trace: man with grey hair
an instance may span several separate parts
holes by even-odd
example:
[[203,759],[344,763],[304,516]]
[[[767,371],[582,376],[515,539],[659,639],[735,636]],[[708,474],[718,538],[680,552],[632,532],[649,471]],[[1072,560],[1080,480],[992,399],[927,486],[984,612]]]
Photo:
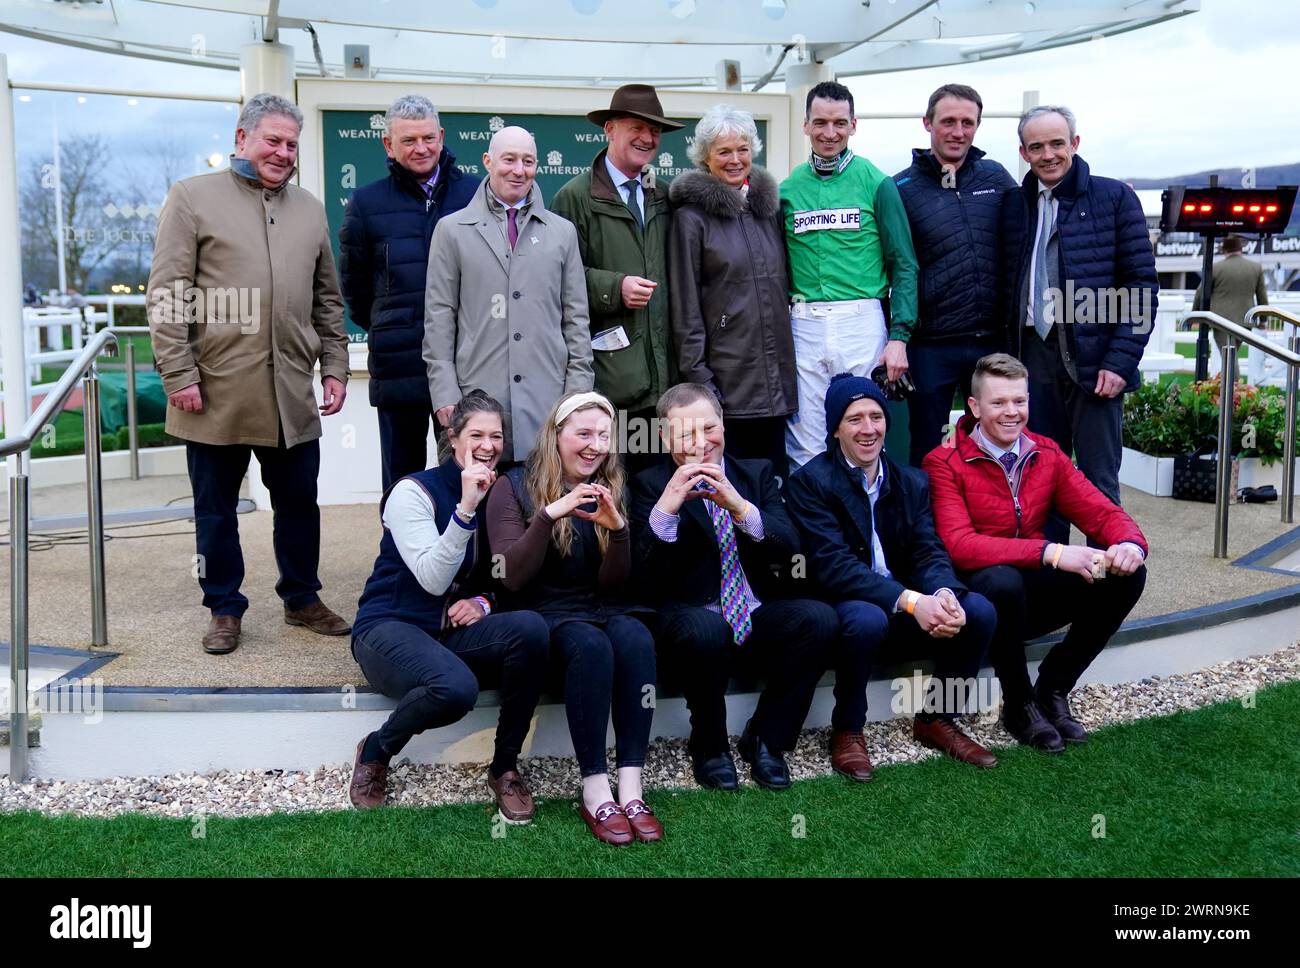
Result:
[[[303,115],[293,103],[273,94],[259,94],[248,101],[239,117],[230,169],[180,180],[172,186],[159,219],[148,294],[153,352],[168,396],[167,433],[185,440],[195,508],[197,574],[212,618],[201,645],[212,655],[235,650],[248,600],[239,591],[245,573],[235,512],[241,483],[255,453],[275,511],[273,539],[285,622],[328,635],[346,635],[350,625],[319,601],[320,528],[317,486],[321,416],[337,413],[344,404],[348,357],[343,311],[323,205],[307,191],[291,184]],[[318,415],[312,379],[318,362],[324,399]]]
[[[1154,324],[1158,286],[1153,250],[1140,202],[1128,184],[1091,174],[1088,164],[1076,154],[1079,142],[1074,115],[1064,106],[1038,106],[1026,112],[1019,122],[1020,155],[1031,167],[1019,189],[1006,193],[1000,214],[1004,273],[1001,289],[1009,348],[1029,369],[1030,429],[1053,439],[1067,455],[1074,453],[1080,471],[1115,504],[1120,504],[1122,394],[1139,386],[1138,364]],[[1063,541],[1069,527],[1058,518],[1049,529],[1048,540]]]
[[430,245],[426,286],[423,354],[428,376],[427,393],[440,420],[445,420],[462,396],[473,389],[483,390],[502,404],[509,418],[502,461],[523,461],[532,450],[545,415],[560,395],[593,389],[593,372],[585,278],[574,225],[546,208],[536,183],[537,149],[533,136],[521,127],[507,126],[494,133],[482,161],[489,174],[464,210],[439,222]]
[[481,178],[461,172],[453,153],[443,145],[444,135],[435,106],[424,96],[406,95],[397,99],[387,111],[383,140],[389,172],[386,177],[356,189],[348,203],[340,236],[340,267],[343,290],[353,321],[368,333],[369,402],[377,409],[382,461],[382,486],[385,493],[401,477],[424,469],[427,462],[426,442],[433,414],[420,350],[424,333],[424,296],[430,241],[440,217],[462,210],[473,196]]

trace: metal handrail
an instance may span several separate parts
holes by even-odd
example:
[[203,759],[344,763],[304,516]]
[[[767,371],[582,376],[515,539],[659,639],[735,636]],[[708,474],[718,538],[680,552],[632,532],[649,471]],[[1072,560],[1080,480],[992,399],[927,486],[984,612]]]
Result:
[[[1288,365],[1287,414],[1283,453],[1283,493],[1281,497],[1281,519],[1283,523],[1292,523],[1294,519],[1294,468],[1296,453],[1297,370],[1300,366],[1300,347],[1293,336],[1291,349],[1285,349],[1252,331],[1210,311],[1198,310],[1187,314],[1185,320],[1207,326],[1224,334],[1222,353],[1219,432],[1218,439],[1214,557],[1222,559],[1228,557],[1228,510],[1232,499],[1230,453],[1231,449],[1233,406],[1229,395],[1236,386],[1238,343],[1246,343],[1283,362]],[[1252,321],[1255,310],[1273,307],[1255,307],[1245,318]]]
[[[1300,371],[1293,365],[1288,367],[1286,384],[1288,405],[1284,441],[1290,441],[1291,449],[1286,452],[1286,462],[1283,468],[1282,520],[1286,523],[1294,523],[1295,460],[1294,451],[1297,433],[1296,423],[1297,419],[1296,407],[1297,391],[1300,384]],[[1245,326],[1252,327],[1256,319],[1267,316],[1274,317],[1294,328],[1288,340],[1288,348],[1291,353],[1300,355],[1300,316],[1274,306],[1260,305],[1248,311],[1245,318]]]
[[21,782],[26,778],[28,733],[27,686],[29,663],[28,621],[30,508],[28,470],[29,450],[36,436],[66,402],[83,373],[85,453],[87,486],[88,540],[90,552],[92,620],[92,646],[107,646],[101,451],[99,404],[99,382],[94,365],[100,353],[117,347],[117,336],[108,329],[95,334],[74,360],[17,435],[0,439],[0,456],[15,456],[17,471],[10,480],[11,645],[10,668],[10,782]]

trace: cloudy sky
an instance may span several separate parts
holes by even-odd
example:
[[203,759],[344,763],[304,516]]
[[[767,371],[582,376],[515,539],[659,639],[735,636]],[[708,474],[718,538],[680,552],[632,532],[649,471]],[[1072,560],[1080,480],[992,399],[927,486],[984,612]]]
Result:
[[[1119,177],[1164,176],[1215,167],[1258,166],[1300,161],[1300,113],[1291,76],[1300,56],[1300,0],[1203,0],[1202,11],[1160,26],[1059,50],[999,59],[962,67],[873,75],[850,80],[862,111],[922,111],[930,90],[951,80],[977,86],[989,110],[1018,111],[1025,89],[1037,89],[1044,103],[1067,103],[1080,118],[1081,153],[1097,171]],[[128,107],[121,98],[90,98],[79,106],[73,97],[33,93],[30,101],[16,105],[20,140],[32,150],[48,141],[50,105],[58,99],[62,130],[98,130],[110,136],[124,161],[148,155],[160,131],[182,141],[197,170],[207,152],[229,150],[230,115],[221,105],[190,105],[147,100]],[[238,73],[98,54],[0,33],[0,52],[7,53],[12,80],[238,94]],[[891,172],[906,166],[911,146],[927,143],[918,121],[862,121],[854,147]],[[1014,121],[989,118],[976,141],[1014,172],[1016,164]]]

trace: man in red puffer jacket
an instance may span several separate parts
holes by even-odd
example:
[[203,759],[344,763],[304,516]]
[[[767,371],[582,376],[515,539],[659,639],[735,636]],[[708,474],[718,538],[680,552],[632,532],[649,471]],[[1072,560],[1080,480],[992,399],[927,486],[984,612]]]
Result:
[[[972,380],[971,413],[959,422],[953,442],[934,448],[922,463],[930,478],[935,527],[963,583],[993,603],[998,622],[988,653],[1003,690],[1003,725],[1020,743],[1048,752],[1060,752],[1066,742],[1083,743],[1088,733],[1069,711],[1068,694],[1133,608],[1145,587],[1147,543],[1133,519],[1092,485],[1052,440],[1025,431],[1028,421],[1028,372],[1023,363],[1001,352],[978,360]],[[1037,684],[1030,686],[1024,642],[1069,624],[1069,631],[1040,663]],[[1094,547],[1048,542],[1043,528],[1053,510],[1083,532]]]

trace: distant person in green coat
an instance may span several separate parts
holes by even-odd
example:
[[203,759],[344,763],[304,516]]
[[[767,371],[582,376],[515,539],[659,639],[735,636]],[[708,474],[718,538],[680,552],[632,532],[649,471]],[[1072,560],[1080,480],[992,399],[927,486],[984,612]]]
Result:
[[908,368],[907,343],[917,323],[917,265],[907,213],[893,179],[848,147],[857,123],[850,89],[830,80],[813,86],[807,97],[804,130],[813,147],[808,162],[799,164],[779,187],[788,258],[799,406],[787,424],[787,451],[797,467],[827,449],[823,402],[832,375],[845,371],[868,378],[879,364],[885,364],[888,381],[898,380]]
[[[1243,240],[1237,235],[1227,235],[1222,242],[1223,258],[1213,266],[1209,310],[1238,325],[1244,325],[1245,314],[1256,305],[1268,305],[1267,290],[1261,265],[1245,257],[1243,253]],[[1221,355],[1223,345],[1222,334],[1217,330],[1212,330],[1212,336]],[[1196,289],[1194,305],[1200,305],[1203,283]]]
[[668,193],[652,177],[662,131],[679,129],[684,126],[666,118],[653,86],[629,83],[614,91],[609,109],[590,112],[587,119],[603,128],[609,145],[596,156],[591,169],[573,178],[555,194],[550,208],[576,225],[586,277],[596,389],[624,412],[629,450],[625,457],[630,474],[652,464],[654,456],[644,452],[659,436],[649,431],[658,397],[679,379],[673,359],[668,291],[667,257],[670,217]]

